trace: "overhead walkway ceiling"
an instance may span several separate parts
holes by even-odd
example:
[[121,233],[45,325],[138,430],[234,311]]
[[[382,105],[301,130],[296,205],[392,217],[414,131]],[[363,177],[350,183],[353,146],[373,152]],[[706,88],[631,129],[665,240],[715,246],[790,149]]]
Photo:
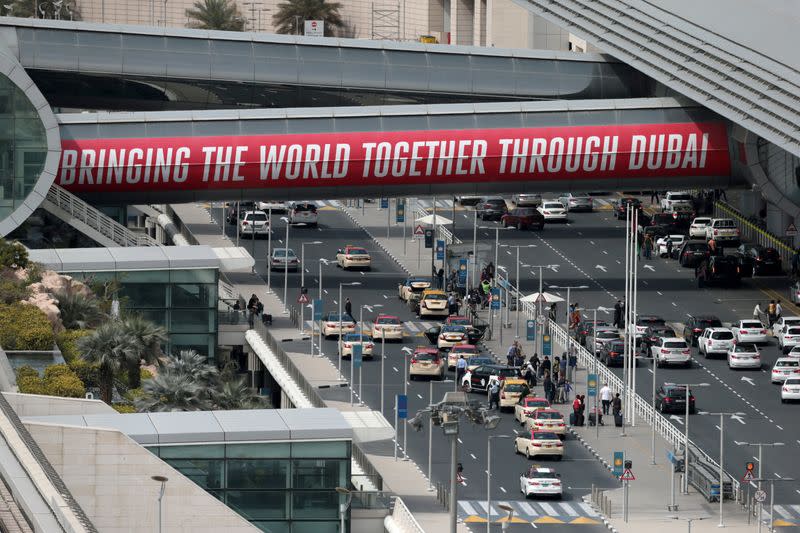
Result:
[[631,98],[655,95],[655,82],[623,63],[605,55],[344,39],[300,37],[270,34],[158,28],[1,17],[0,40],[8,46],[53,106],[110,110],[146,111],[153,110],[296,107],[453,103],[504,100]]
[[[519,4],[620,59],[644,73],[795,155],[800,155],[800,98],[800,72],[796,60],[790,64],[774,58],[769,50],[778,46],[774,38],[767,40],[771,45],[760,49],[748,48],[714,31],[713,27],[726,24],[729,19],[739,18],[737,31],[763,33],[780,32],[784,38],[782,58],[796,49],[790,45],[797,26],[789,28],[785,21],[769,19],[770,3],[751,3],[747,11],[736,11],[743,1],[722,2],[715,0],[712,5],[699,8],[704,2],[690,2],[683,0],[677,4],[678,14],[673,14],[673,2],[649,2],[642,0],[514,0]],[[692,22],[692,13],[699,9],[707,13]],[[745,14],[765,9],[765,14],[751,18]],[[710,29],[703,24],[712,18],[719,19]],[[755,39],[751,36],[745,41],[752,45]]]
[[63,158],[56,183],[95,202],[160,203],[206,200],[301,199],[540,191],[630,190],[644,187],[727,186],[731,180],[727,125],[718,115],[688,101],[660,98],[644,99],[436,105],[198,112],[59,114]]

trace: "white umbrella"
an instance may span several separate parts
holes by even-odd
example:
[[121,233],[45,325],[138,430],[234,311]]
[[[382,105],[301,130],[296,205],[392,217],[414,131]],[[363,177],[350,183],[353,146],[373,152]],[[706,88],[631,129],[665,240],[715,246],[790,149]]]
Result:
[[434,225],[449,225],[453,223],[453,221],[440,215],[427,215],[417,219],[417,223],[423,224]]
[[551,293],[545,292],[542,293],[536,292],[529,295],[525,296],[520,299],[521,302],[532,302],[536,303],[540,302],[547,303],[553,303],[564,302],[565,300],[558,296]]

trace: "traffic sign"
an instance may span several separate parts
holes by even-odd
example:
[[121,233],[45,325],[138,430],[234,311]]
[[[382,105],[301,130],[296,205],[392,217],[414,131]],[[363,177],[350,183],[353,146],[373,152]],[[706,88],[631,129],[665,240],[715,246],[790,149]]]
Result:
[[615,477],[620,477],[623,473],[624,456],[624,452],[619,451],[615,451],[613,455],[613,472],[612,472]]
[[546,321],[546,317],[543,315],[538,315],[536,318],[537,323],[541,325],[544,325]]
[[536,322],[533,320],[526,320],[526,340],[531,341],[535,341],[536,337]]
[[324,20],[304,20],[304,36],[318,36],[320,37],[324,36]]
[[755,466],[753,462],[747,462],[746,465],[746,472],[742,479],[743,482],[746,482],[754,480],[755,478],[753,471],[754,471],[754,466]]
[[389,207],[389,199],[387,198],[381,198],[380,201],[380,208],[383,209],[388,209]]
[[499,288],[492,288],[490,291],[491,310],[497,310],[501,309],[500,290]]
[[445,241],[440,239],[437,239],[436,244],[436,259],[439,260],[444,260],[445,248]]
[[636,479],[634,475],[631,470],[632,469],[625,469],[619,479],[622,481],[632,481]]
[[786,236],[795,236],[798,234],[798,230],[795,224],[794,223],[790,223],[787,227],[785,233]]
[[396,216],[396,223],[405,223],[405,201],[401,199],[397,199],[395,208]]
[[550,356],[552,355],[552,347],[551,336],[547,334],[542,335],[543,340],[542,351],[543,355]]
[[767,495],[766,491],[762,490],[757,490],[754,495],[754,498],[756,502],[762,503],[766,500],[767,496]]
[[415,227],[414,234],[414,235],[419,236],[423,236],[425,233],[425,231],[422,225],[418,225]]
[[408,414],[408,399],[406,395],[398,394],[396,397],[397,414],[399,419],[406,419]]
[[309,302],[309,300],[306,294],[303,293],[302,292],[298,298],[297,302],[301,304],[305,304]]
[[590,397],[593,397],[597,395],[597,374],[589,374],[587,379],[588,389],[587,395]]

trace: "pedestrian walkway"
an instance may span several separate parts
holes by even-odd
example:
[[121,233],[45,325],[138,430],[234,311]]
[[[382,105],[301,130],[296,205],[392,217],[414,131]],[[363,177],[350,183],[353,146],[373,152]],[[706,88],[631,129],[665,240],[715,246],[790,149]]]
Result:
[[[584,525],[601,524],[600,514],[590,505],[584,502],[536,501],[509,500],[492,502],[491,511],[492,522],[503,523],[508,513],[497,506],[510,506],[514,511],[512,523],[534,524],[561,524]],[[486,523],[487,507],[487,500],[460,500],[458,510],[459,516],[466,523]]]

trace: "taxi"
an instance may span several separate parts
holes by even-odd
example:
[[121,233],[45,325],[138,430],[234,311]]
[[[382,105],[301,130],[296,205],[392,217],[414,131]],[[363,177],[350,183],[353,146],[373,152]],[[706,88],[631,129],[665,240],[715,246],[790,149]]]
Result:
[[465,316],[449,316],[445,321],[445,325],[456,325],[471,326],[472,324],[471,320]]
[[456,344],[449,350],[447,363],[449,371],[457,367],[457,361],[463,356],[468,361],[473,357],[480,355],[477,346],[470,344]]
[[443,380],[445,373],[446,364],[436,348],[424,347],[417,347],[412,354],[409,369],[409,380],[413,380],[417,377],[425,376],[434,379]]
[[800,377],[800,360],[794,357],[779,357],[776,361],[771,371],[771,383],[782,383],[786,380],[793,377]]
[[560,477],[553,468],[543,468],[536,466],[531,466],[528,471],[520,476],[520,490],[526,498],[534,496],[549,496],[560,499],[563,494],[563,489]]
[[355,332],[356,328],[355,320],[345,314],[342,314],[340,323],[340,315],[335,312],[327,313],[327,314],[323,317],[321,331],[322,329],[322,335],[326,338]]
[[526,429],[533,431],[545,431],[552,432],[563,438],[566,434],[566,425],[562,414],[554,409],[539,409],[530,417],[525,421]]
[[501,411],[507,409],[512,410],[520,399],[522,397],[527,396],[530,391],[527,383],[524,379],[514,378],[508,378],[501,381],[499,406]]
[[419,306],[419,317],[428,316],[447,316],[449,312],[446,292],[440,290],[426,289],[422,294]]
[[344,249],[339,249],[336,256],[338,266],[346,270],[356,268],[369,270],[371,267],[371,257],[365,248],[351,245],[347,245]]
[[552,407],[546,398],[528,395],[520,398],[514,408],[515,414],[515,418],[520,424],[524,425],[526,421],[529,417],[533,416],[536,411],[540,409],[547,409]]
[[424,278],[412,277],[407,279],[398,286],[398,298],[403,301],[408,301],[408,300],[412,294],[420,294],[425,290],[430,288],[431,282]]
[[546,431],[532,430],[516,437],[515,440],[515,452],[518,454],[523,454],[529,459],[539,456],[549,456],[554,457],[557,461],[562,459],[564,451],[564,445],[559,436],[554,431]]
[[437,347],[441,350],[447,350],[453,347],[453,346],[466,343],[468,339],[468,332],[466,326],[452,325],[445,325],[440,330],[437,340]]
[[362,350],[362,357],[366,359],[371,359],[373,356],[373,350],[374,344],[370,336],[356,333],[350,333],[342,336],[342,352],[341,354],[342,358],[347,358],[352,357],[354,347],[361,344]]
[[399,317],[385,314],[379,314],[372,326],[372,335],[373,339],[397,340],[403,340],[404,331],[403,324]]

